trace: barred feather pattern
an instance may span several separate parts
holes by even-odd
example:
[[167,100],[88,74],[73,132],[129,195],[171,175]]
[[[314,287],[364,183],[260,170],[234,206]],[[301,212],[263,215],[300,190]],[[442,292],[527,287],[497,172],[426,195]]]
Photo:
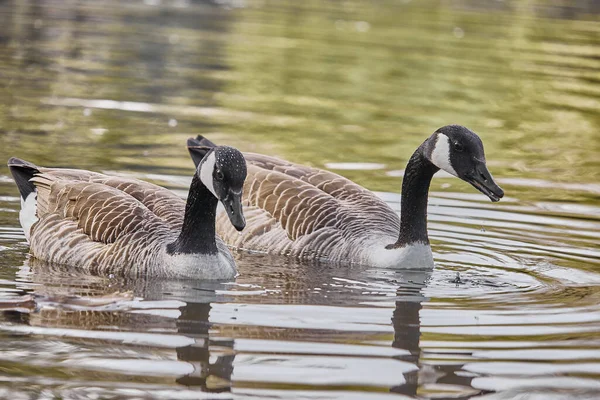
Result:
[[261,154],[244,153],[248,166],[248,175],[244,187],[244,210],[247,226],[241,234],[234,230],[228,222],[225,213],[220,213],[217,218],[217,231],[226,243],[236,248],[313,260],[352,262],[362,264],[371,264],[374,249],[384,250],[385,245],[396,243],[400,228],[400,220],[397,214],[383,201],[366,189],[343,177],[334,173],[289,162]]
[[140,202],[157,216],[162,219],[174,230],[180,230],[183,222],[183,218],[186,204],[181,198],[171,191],[157,185],[147,182],[141,180],[110,176],[103,174],[85,170],[73,169],[51,168],[44,168],[40,167],[39,170],[44,173],[50,175],[56,179],[78,181],[103,184],[119,190],[131,196]]
[[31,228],[30,251],[34,257],[50,262],[74,266],[98,274],[114,273],[135,276],[145,275],[176,278],[225,279],[235,276],[235,264],[232,256],[226,245],[217,237],[218,255],[186,254],[170,255],[166,250],[166,245],[176,240],[181,229],[185,210],[185,201],[166,189],[143,181],[114,177],[82,170],[39,168],[40,172],[32,180],[37,190],[37,214],[39,221]]

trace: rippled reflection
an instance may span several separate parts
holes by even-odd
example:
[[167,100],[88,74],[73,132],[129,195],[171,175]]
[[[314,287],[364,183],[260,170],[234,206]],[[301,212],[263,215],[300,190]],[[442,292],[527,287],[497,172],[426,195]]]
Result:
[[[12,335],[0,360],[11,369],[24,367],[36,376],[55,375],[54,392],[64,396],[94,387],[94,394],[109,395],[117,393],[107,382],[129,379],[133,393],[159,392],[162,399],[188,395],[193,388],[222,395],[293,397],[292,393],[317,398],[347,398],[354,391],[387,391],[412,397],[418,394],[428,397],[438,393],[466,398],[485,391],[507,390],[507,397],[522,391],[578,388],[583,399],[595,386],[597,370],[600,318],[596,273],[562,266],[559,258],[552,262],[553,249],[540,250],[545,262],[537,263],[540,256],[493,249],[497,236],[473,227],[470,241],[460,242],[440,235],[436,249],[437,268],[433,271],[399,271],[298,264],[273,256],[237,254],[241,275],[235,282],[157,281],[88,276],[30,259],[2,282],[3,314],[0,331]],[[429,217],[443,230],[472,225],[469,217],[461,216],[461,209],[476,212],[479,203],[463,199],[444,204],[444,198],[433,198]],[[518,215],[538,215],[526,206],[517,214],[518,205],[508,205],[503,218],[491,213],[489,221],[483,214],[479,222],[518,220]],[[477,248],[472,241],[480,242],[486,258],[469,259]],[[176,186],[181,178],[164,175],[162,179]],[[398,195],[381,193],[395,207]],[[505,379],[516,374],[532,376],[526,380]],[[537,221],[551,226],[556,216]],[[595,252],[586,261],[599,263]],[[505,234],[511,240],[519,244],[518,236]],[[577,221],[563,216],[567,226]],[[543,378],[550,375],[563,376],[559,380]],[[22,242],[22,234],[15,231],[14,238]],[[317,388],[337,389],[324,394]],[[455,215],[455,220],[445,221],[445,215]],[[76,370],[78,379],[68,378]],[[62,389],[68,383],[73,391]]]
[[[12,381],[7,387],[36,383],[36,377],[53,376],[52,391],[62,397],[87,392],[105,396],[118,394],[109,382],[128,379],[132,395],[151,391],[161,398],[184,398],[197,390],[220,395],[295,397],[292,393],[317,398],[348,398],[352,393],[385,391],[401,395],[433,397],[437,394],[468,397],[487,391],[506,391],[506,396],[517,396],[519,392],[577,389],[583,399],[595,386],[600,308],[597,286],[600,276],[592,267],[600,262],[597,247],[592,247],[598,222],[573,218],[578,208],[535,206],[514,201],[491,209],[475,195],[432,197],[429,214],[437,267],[434,271],[397,271],[295,263],[283,258],[237,253],[241,276],[234,282],[211,282],[140,280],[92,276],[25,258],[24,236],[18,228],[5,228],[0,235],[5,246],[5,267],[21,266],[4,272],[0,294],[3,313],[0,331],[7,335],[0,361],[8,371],[27,370],[27,381]],[[187,178],[162,174],[152,177],[177,190],[186,188]],[[7,223],[17,216],[18,197],[2,198]],[[379,193],[393,207],[398,207],[399,195]],[[535,233],[535,241],[530,242],[524,232]],[[529,379],[507,379],[515,374]]]

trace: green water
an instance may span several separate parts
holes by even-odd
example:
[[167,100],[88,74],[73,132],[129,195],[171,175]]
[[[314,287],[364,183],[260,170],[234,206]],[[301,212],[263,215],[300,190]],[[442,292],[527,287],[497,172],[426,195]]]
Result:
[[[134,3],[120,7],[116,4],[5,2],[2,11],[2,110],[2,158],[17,154],[45,164],[65,164],[91,168],[189,167],[181,143],[188,135],[202,133],[246,149],[273,153],[300,162],[323,166],[325,162],[355,161],[384,163],[388,169],[401,169],[417,145],[436,128],[453,122],[465,125],[482,135],[493,172],[498,176],[548,180],[554,182],[598,183],[600,171],[599,98],[600,60],[598,15],[576,9],[570,12],[546,2],[383,2],[313,2],[248,2],[246,8],[230,10],[201,4],[183,9],[172,6],[152,7]],[[148,112],[90,108],[89,116],[75,99],[99,99],[149,103]],[[380,172],[351,174],[360,183],[377,190],[398,190],[398,182]],[[543,198],[565,200],[570,196],[549,190]],[[529,186],[513,188],[521,196],[531,196]],[[169,119],[178,121],[175,127],[168,126]],[[598,193],[581,200],[594,201]]]
[[[377,399],[382,398],[595,399],[600,391],[600,112],[600,2],[590,0],[308,1],[7,1],[0,2],[0,161],[15,155],[45,166],[64,166],[126,174],[164,184],[184,195],[194,167],[185,150],[185,138],[202,133],[214,141],[323,168],[330,168],[379,193],[397,210],[402,170],[415,148],[438,127],[454,123],[468,126],[483,138],[489,168],[508,196],[500,203],[492,205],[466,183],[447,177],[433,179],[429,216],[436,267],[432,273],[375,270],[315,269],[288,261],[238,254],[241,277],[229,284],[149,282],[75,276],[31,262],[18,220],[19,199],[6,167],[0,167],[0,306],[22,295],[35,295],[38,308],[9,306],[0,318],[0,397],[47,398],[176,398]],[[108,305],[73,305],[68,295],[115,295],[117,300]],[[458,271],[464,283],[454,283]]]

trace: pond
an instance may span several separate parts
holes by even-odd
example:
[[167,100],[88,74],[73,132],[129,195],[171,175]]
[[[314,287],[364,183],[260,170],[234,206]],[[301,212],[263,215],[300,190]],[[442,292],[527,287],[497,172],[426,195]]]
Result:
[[200,134],[221,143],[335,171],[371,189],[399,211],[402,170],[415,148],[438,127],[458,122],[482,136],[490,169],[507,196],[493,204],[463,181],[441,174],[433,180],[429,206],[429,229],[436,266],[431,272],[301,264],[287,259],[256,254],[236,253],[240,276],[232,282],[171,281],[87,275],[32,260],[18,220],[19,195],[6,167],[0,167],[0,398],[313,399],[597,399],[600,395],[600,32],[600,3],[593,1],[544,0],[358,1],[173,0],[113,1],[0,1],[0,161],[15,155],[45,166],[68,166],[145,179],[166,186],[185,198],[194,168],[185,148],[186,138]]

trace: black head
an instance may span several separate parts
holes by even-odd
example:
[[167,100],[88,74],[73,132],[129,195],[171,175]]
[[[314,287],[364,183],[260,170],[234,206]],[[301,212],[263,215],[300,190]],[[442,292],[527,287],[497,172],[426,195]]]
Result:
[[494,181],[486,166],[483,144],[478,135],[465,127],[458,125],[448,125],[437,130],[424,144],[424,152],[429,161],[439,168],[468,182],[481,192],[486,195],[493,201],[498,201],[504,196],[504,192]]
[[226,146],[217,146],[209,151],[199,164],[196,173],[202,182],[217,199],[221,201],[233,226],[240,232],[245,226],[245,221],[242,209],[242,200],[243,186],[247,173],[246,162],[241,152],[234,148]]

